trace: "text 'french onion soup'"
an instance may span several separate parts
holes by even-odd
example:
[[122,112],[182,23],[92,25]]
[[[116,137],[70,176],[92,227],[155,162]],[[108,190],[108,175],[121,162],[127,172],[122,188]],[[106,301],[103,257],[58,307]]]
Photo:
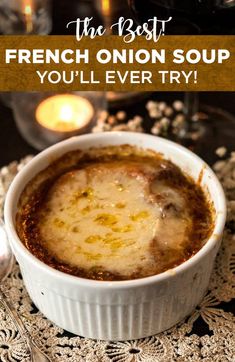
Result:
[[155,275],[177,266],[191,257],[203,246],[211,235],[214,224],[214,208],[201,186],[174,164],[156,152],[126,145],[90,149],[86,151],[77,150],[65,154],[36,176],[25,188],[20,198],[16,218],[16,229],[21,240],[31,253],[46,264],[63,272],[84,278],[107,281],[129,280]]

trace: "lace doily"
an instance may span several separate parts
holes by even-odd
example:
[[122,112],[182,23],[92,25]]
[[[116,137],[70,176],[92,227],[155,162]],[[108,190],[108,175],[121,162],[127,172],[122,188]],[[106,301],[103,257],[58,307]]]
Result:
[[[235,319],[231,312],[232,308],[232,300],[235,296],[235,165],[235,154],[233,153],[229,160],[217,162],[215,169],[224,187],[228,201],[228,221],[221,249],[216,261],[208,292],[203,301],[190,316],[179,324],[167,331],[152,337],[136,341],[114,342],[95,341],[71,335],[47,320],[36,308],[32,303],[25,289],[17,263],[12,272],[2,286],[3,290],[11,300],[21,316],[27,328],[37,343],[48,355],[55,362],[175,362],[197,362],[201,361],[210,362],[235,362]],[[27,348],[25,344],[5,311],[1,307],[0,312],[0,362],[30,361]],[[15,162],[0,170],[0,210],[4,199],[6,191],[15,175],[31,157],[27,157],[19,163]]]

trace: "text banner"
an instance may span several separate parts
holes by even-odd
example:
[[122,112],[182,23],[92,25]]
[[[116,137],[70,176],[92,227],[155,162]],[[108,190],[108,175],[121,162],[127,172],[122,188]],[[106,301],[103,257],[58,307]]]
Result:
[[0,91],[46,91],[87,90],[125,91],[235,91],[235,36],[162,36],[158,42],[149,41],[144,38],[139,37],[130,43],[125,43],[120,36],[107,36],[91,39],[86,37],[79,41],[73,36],[0,36]]

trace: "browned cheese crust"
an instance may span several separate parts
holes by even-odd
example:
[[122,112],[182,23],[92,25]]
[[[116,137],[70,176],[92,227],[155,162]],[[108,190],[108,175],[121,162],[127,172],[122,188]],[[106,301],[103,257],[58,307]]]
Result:
[[[178,266],[198,252],[212,234],[214,223],[214,207],[199,184],[185,174],[174,164],[153,151],[124,145],[82,151],[78,150],[67,153],[58,159],[54,160],[27,185],[20,198],[16,218],[16,229],[21,240],[31,253],[48,265],[63,272],[79,277],[97,280],[113,281],[135,279],[155,275]],[[50,220],[54,220],[54,228],[63,235],[68,235],[68,241],[77,253],[71,251],[71,258],[58,254],[66,244],[66,237],[57,240],[57,233],[53,234],[52,240],[46,240],[46,232],[50,227]],[[64,203],[71,206],[70,214],[60,205],[61,218],[51,219],[58,210],[51,210],[56,195],[61,193],[65,189]],[[115,210],[109,213],[102,197],[107,198],[108,188],[113,179],[114,184],[110,186],[110,203]],[[70,225],[71,211],[76,206],[79,220],[76,224]],[[132,264],[127,265],[124,253],[130,253],[135,259]],[[149,237],[152,233],[148,228],[153,228],[155,215],[156,217],[156,230],[153,237]],[[71,196],[76,182],[80,183],[75,198]],[[119,194],[115,191],[114,186],[121,192],[122,202],[114,201]],[[141,228],[144,236],[150,238],[146,242],[141,239]],[[136,211],[141,202],[145,211]],[[136,196],[127,192],[135,190],[139,191]],[[90,236],[86,233],[90,222],[91,224]],[[106,190],[106,195],[102,194],[102,182]],[[99,206],[94,194],[99,195]],[[95,246],[101,249],[95,254]],[[83,218],[88,220],[84,227]],[[139,236],[135,239],[135,229]],[[177,227],[181,228],[185,228],[177,232]],[[130,190],[122,190],[130,186]],[[68,196],[69,202],[66,198],[66,189]],[[140,260],[137,258],[139,249]],[[121,259],[127,266],[121,264]],[[70,191],[68,186],[72,182]],[[63,227],[67,230],[65,234]]]

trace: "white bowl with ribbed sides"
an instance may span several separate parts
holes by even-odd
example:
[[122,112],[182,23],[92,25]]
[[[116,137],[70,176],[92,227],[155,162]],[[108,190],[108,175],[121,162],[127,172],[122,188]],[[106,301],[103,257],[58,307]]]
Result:
[[[90,338],[108,340],[123,340],[136,339],[156,334],[169,328],[191,313],[206,293],[215,258],[220,245],[226,217],[226,205],[223,190],[213,171],[196,155],[184,148],[172,142],[157,137],[134,133],[102,133],[75,137],[60,143],[47,149],[35,157],[20,172],[14,180],[8,192],[5,204],[5,221],[8,235],[12,248],[20,267],[25,285],[32,300],[41,312],[49,319],[59,326],[72,333]],[[72,276],[53,269],[40,261],[27,250],[18,237],[15,228],[15,217],[18,200],[26,184],[40,171],[48,166],[51,161],[71,150],[122,144],[129,144],[154,150],[163,154],[166,158],[171,160],[196,180],[202,177],[201,184],[214,204],[216,214],[213,234],[208,241],[197,254],[176,268],[155,276],[134,280],[115,282],[95,281]]]

